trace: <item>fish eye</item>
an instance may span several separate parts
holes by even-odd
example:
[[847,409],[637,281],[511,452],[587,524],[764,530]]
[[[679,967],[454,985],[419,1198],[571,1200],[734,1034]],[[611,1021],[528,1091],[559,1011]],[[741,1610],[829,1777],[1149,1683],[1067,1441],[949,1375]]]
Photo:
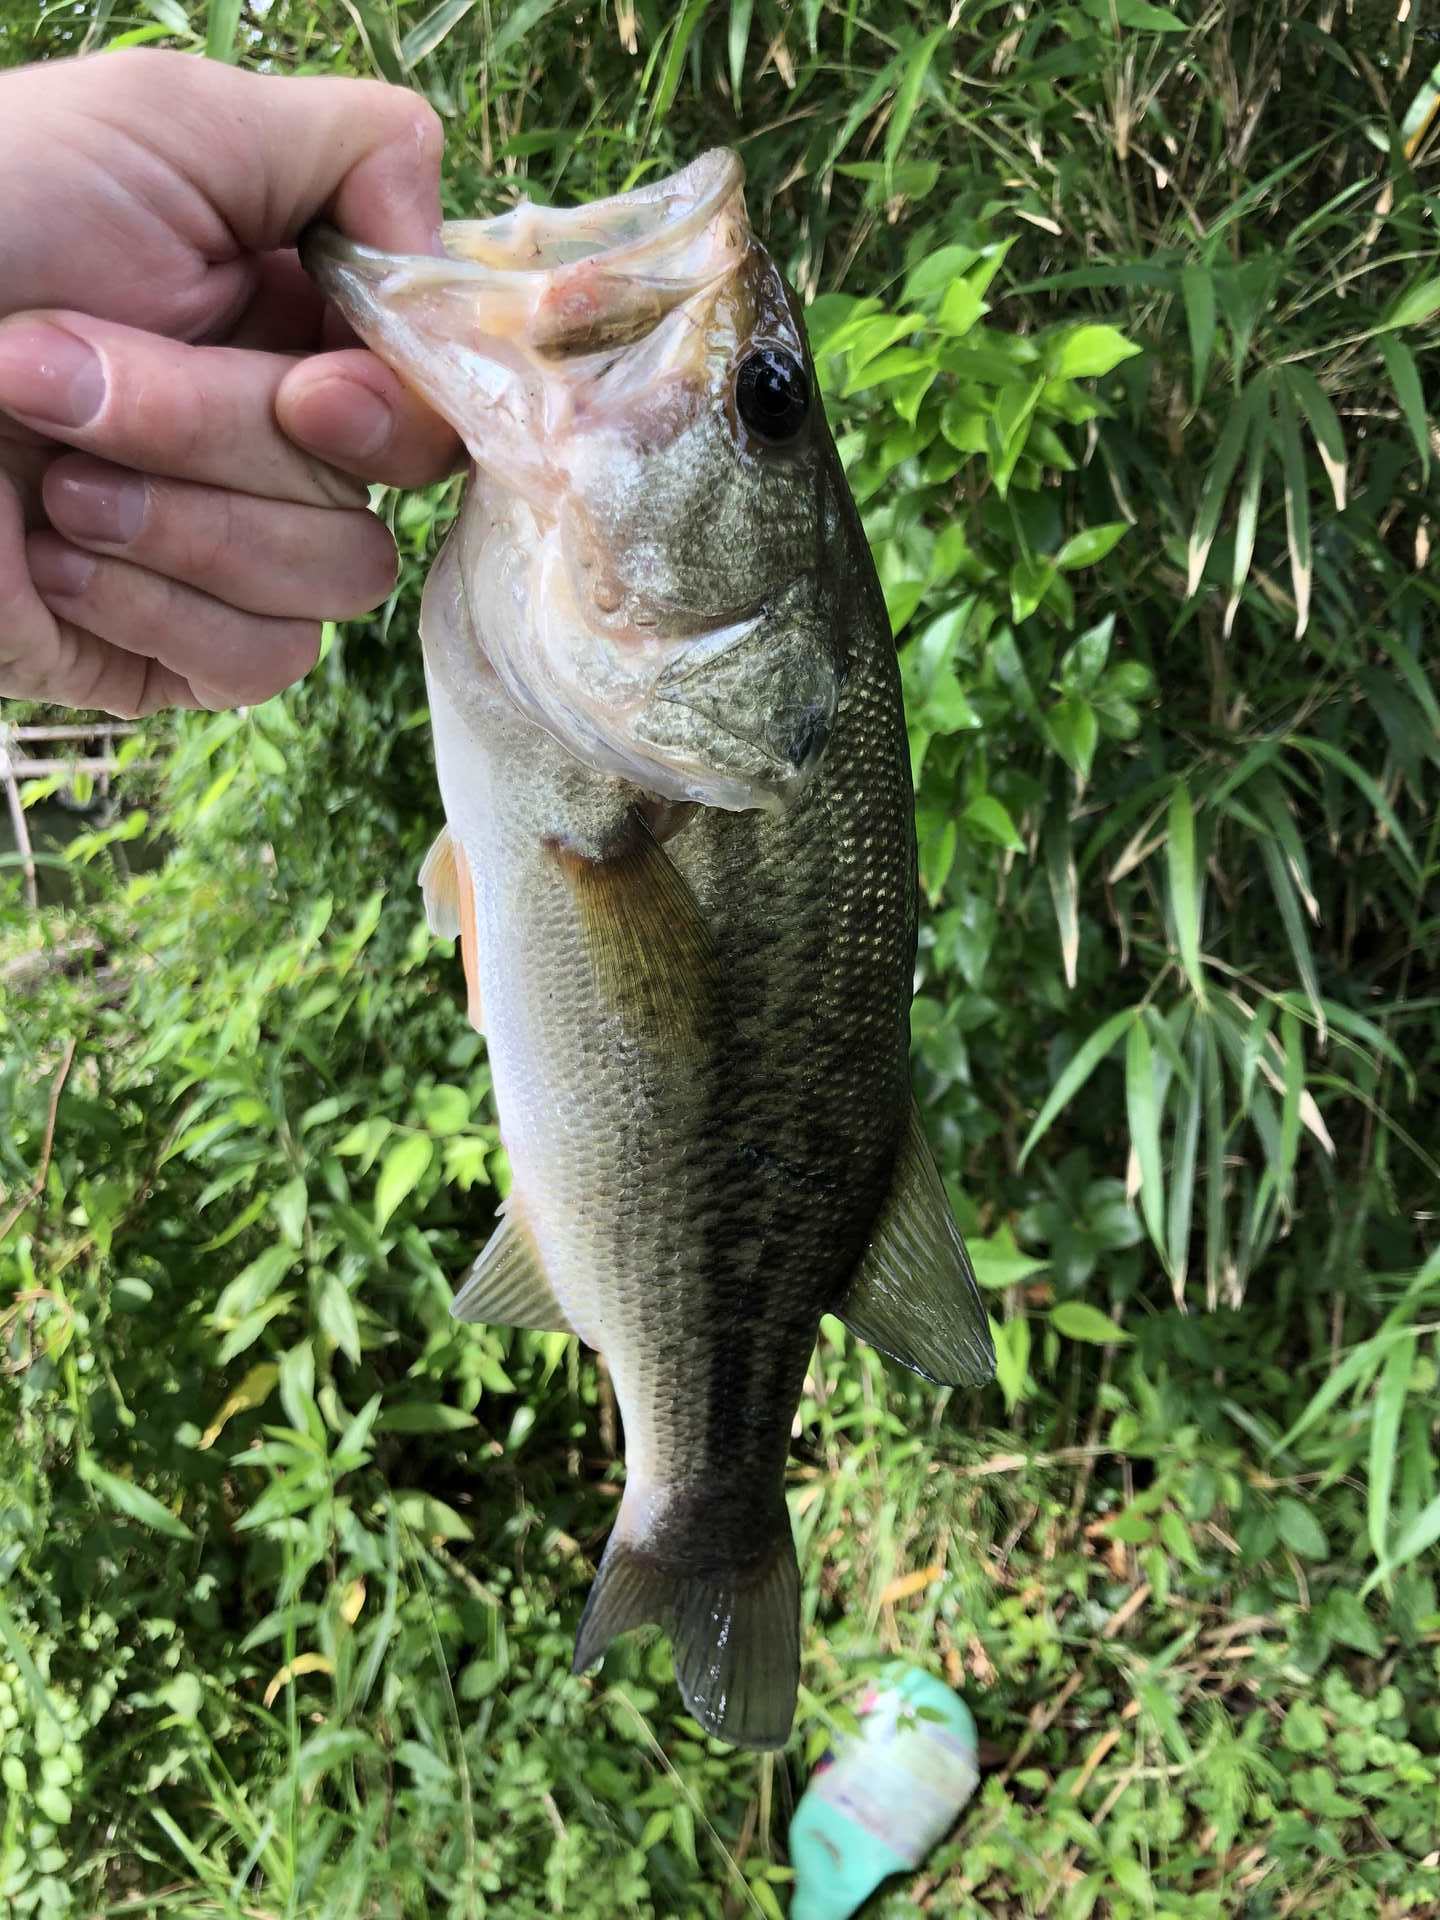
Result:
[[793,439],[803,428],[810,408],[810,386],[802,363],[784,348],[766,348],[755,350],[740,364],[736,377],[735,394],[737,410],[744,425],[760,439],[773,445]]

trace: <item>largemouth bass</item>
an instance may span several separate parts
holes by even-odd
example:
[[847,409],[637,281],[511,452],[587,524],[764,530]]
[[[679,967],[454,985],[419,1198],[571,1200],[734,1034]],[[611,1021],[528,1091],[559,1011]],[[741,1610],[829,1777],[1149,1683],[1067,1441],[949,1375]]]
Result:
[[420,623],[445,827],[421,874],[432,927],[460,940],[472,1018],[485,1034],[512,1185],[501,1223],[454,1300],[461,1319],[574,1332],[607,1358],[625,1430],[625,1493],[577,1634],[576,1671],[595,1663],[616,1634],[647,1622],[667,1629],[683,1700],[704,1729],[737,1745],[771,1749],[788,1738],[798,1685],[798,1569],[783,1489],[791,1429],[824,1311],[908,1366],[942,1383],[980,1383],[994,1370],[986,1316],[911,1097],[907,1057],[917,892],[913,797],[895,647],[872,560],[820,407],[798,303],[748,225],[737,158],[715,151],[663,182],[576,210],[521,205],[499,218],[446,226],[443,257],[390,257],[312,229],[302,251],[309,270],[364,340],[458,430],[474,460],[461,511],[427,583]]

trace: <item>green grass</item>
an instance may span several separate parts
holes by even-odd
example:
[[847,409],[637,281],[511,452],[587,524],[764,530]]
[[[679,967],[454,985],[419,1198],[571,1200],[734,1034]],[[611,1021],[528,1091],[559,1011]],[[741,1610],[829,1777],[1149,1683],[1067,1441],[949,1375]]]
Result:
[[[151,723],[119,818],[69,846],[64,899],[35,921],[0,867],[0,968],[89,939],[0,1001],[0,1223],[31,1192],[0,1242],[0,1897],[17,1915],[364,1916],[783,1914],[787,1812],[865,1673],[899,1650],[961,1686],[981,1725],[985,1781],[953,1837],[877,1914],[1178,1920],[1427,1914],[1440,1905],[1440,1609],[1434,1578],[1440,1019],[1432,361],[1440,302],[1433,181],[1440,41],[1380,6],[967,5],[949,33],[921,3],[553,6],[160,6],[6,16],[3,60],[140,35],[273,66],[380,72],[422,87],[448,116],[453,208],[610,191],[719,139],[741,144],[757,221],[807,298],[828,401],[903,647],[927,902],[914,1026],[917,1085],[997,1321],[998,1387],[953,1398],[901,1377],[827,1324],[802,1409],[790,1493],[805,1580],[806,1667],[795,1743],[777,1760],[731,1755],[679,1715],[663,1642],[631,1636],[595,1678],[569,1675],[574,1628],[618,1489],[614,1411],[595,1361],[559,1337],[456,1327],[446,1301],[505,1181],[482,1047],[465,1025],[455,958],[425,932],[413,876],[439,820],[413,629],[420,585],[454,492],[389,500],[406,566],[386,615],[338,634],[306,685],[252,713]],[[163,869],[130,873],[129,832],[172,845]]]

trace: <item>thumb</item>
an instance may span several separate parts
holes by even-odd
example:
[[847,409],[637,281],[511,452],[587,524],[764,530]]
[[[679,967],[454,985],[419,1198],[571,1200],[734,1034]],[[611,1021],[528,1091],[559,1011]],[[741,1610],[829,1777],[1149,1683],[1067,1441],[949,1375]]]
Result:
[[73,84],[91,96],[99,113],[123,97],[126,119],[155,160],[194,190],[224,224],[237,246],[254,253],[290,246],[306,222],[322,211],[351,238],[391,251],[438,251],[439,180],[444,135],[439,117],[418,92],[376,81],[324,76],[306,77],[263,75],[177,52],[135,49],[89,56],[66,63]]

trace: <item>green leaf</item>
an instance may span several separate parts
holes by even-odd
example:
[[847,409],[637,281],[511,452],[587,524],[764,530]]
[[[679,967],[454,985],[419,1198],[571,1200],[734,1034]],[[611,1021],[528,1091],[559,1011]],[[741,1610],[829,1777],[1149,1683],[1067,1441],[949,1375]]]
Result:
[[1054,558],[1054,566],[1063,571],[1074,571],[1094,564],[1109,554],[1128,530],[1128,522],[1120,521],[1101,525],[1080,532],[1066,541]]
[[979,249],[966,245],[954,244],[941,247],[921,260],[909,273],[903,286],[903,299],[905,303],[922,300],[936,293],[943,293],[980,258]]
[[937,325],[946,332],[957,336],[966,334],[988,310],[987,305],[967,280],[961,278],[952,282],[945,292],[937,314]]
[[1002,803],[991,794],[980,794],[970,801],[959,816],[961,823],[973,838],[997,844],[1011,851],[1023,851],[1024,843],[1017,831],[1009,813]]
[[967,1246],[978,1283],[989,1290],[999,1290],[1018,1284],[1035,1273],[1045,1270],[1049,1264],[1046,1260],[1025,1254],[1017,1246],[1011,1229],[1005,1224],[990,1238],[983,1239],[967,1236]]
[[513,46],[523,43],[544,18],[559,4],[559,0],[520,0],[497,29],[485,55],[492,66],[499,62]]
[[1258,526],[1261,485],[1269,448],[1269,426],[1267,413],[1258,409],[1251,420],[1245,470],[1236,512],[1230,590],[1223,622],[1223,637],[1229,638],[1252,563]]
[[1391,330],[1423,324],[1440,310],[1440,276],[1417,283],[1401,295],[1387,317],[1379,323],[1380,330]]
[[1021,1149],[1018,1165],[1022,1170],[1029,1155],[1061,1111],[1068,1105],[1099,1064],[1111,1051],[1119,1039],[1140,1017],[1139,1008],[1129,1008],[1109,1018],[1087,1038],[1063,1071],[1043,1105]]
[[447,1540],[470,1541],[474,1536],[468,1523],[451,1507],[433,1496],[418,1491],[392,1495],[392,1505],[399,1519],[424,1537],[439,1537]]
[[1164,1231],[1164,1195],[1159,1132],[1159,1103],[1157,1099],[1153,1054],[1150,1039],[1143,1018],[1134,1019],[1127,1034],[1126,1065],[1126,1099],[1129,1130],[1140,1168],[1140,1206],[1152,1241],[1164,1260],[1169,1260]]
[[1112,326],[1101,324],[1084,324],[1066,332],[1057,340],[1050,343],[1047,355],[1047,367],[1051,377],[1062,379],[1097,377],[1107,374],[1124,361],[1143,350]]
[[308,1207],[308,1188],[304,1175],[296,1175],[270,1197],[269,1204],[285,1241],[293,1249],[300,1249]]
[[1101,1310],[1084,1302],[1071,1300],[1059,1303],[1050,1310],[1049,1321],[1064,1338],[1097,1345],[1116,1345],[1130,1341],[1133,1337]]
[[406,1433],[453,1432],[477,1425],[475,1414],[441,1402],[417,1401],[398,1403],[382,1409],[375,1422],[376,1429]]
[[1203,1009],[1206,1003],[1206,989],[1201,960],[1201,930],[1203,919],[1203,892],[1196,857],[1193,807],[1187,783],[1180,779],[1172,791],[1168,814],[1166,844],[1167,868],[1171,905],[1182,964],[1195,996]]
[[1182,15],[1170,8],[1151,4],[1149,0],[1113,0],[1116,19],[1122,27],[1166,34],[1187,32],[1190,24]]
[[397,1208],[413,1190],[430,1166],[434,1150],[432,1139],[424,1134],[409,1134],[402,1138],[385,1153],[375,1191],[375,1221],[377,1229],[383,1230]]
[[1214,281],[1209,267],[1193,264],[1182,270],[1181,287],[1190,345],[1192,368],[1192,405],[1198,405],[1203,389],[1214,340],[1216,311]]
[[1329,1552],[1328,1539],[1310,1507],[1289,1496],[1278,1499],[1275,1509],[1275,1520],[1280,1539],[1299,1557],[1317,1561],[1325,1559]]
[[1431,460],[1429,421],[1419,373],[1413,353],[1404,342],[1382,335],[1379,346],[1400,408],[1420,457],[1423,477],[1428,480]]
[[98,1466],[89,1454],[81,1454],[79,1466],[81,1476],[105,1502],[127,1517],[174,1539],[189,1540],[194,1537],[190,1528],[157,1499],[143,1488]]
[[1056,572],[1055,564],[1047,560],[1023,556],[1015,562],[1011,570],[1009,584],[1013,620],[1018,626],[1033,613],[1047,592]]
[[1099,736],[1099,723],[1096,710],[1087,699],[1070,695],[1056,704],[1046,716],[1045,725],[1050,742],[1083,784],[1089,777]]
[[1429,1550],[1440,1538],[1440,1496],[1436,1496],[1416,1517],[1395,1542],[1389,1560],[1372,1574],[1361,1590],[1362,1597],[1370,1592],[1374,1586]]
[[317,1305],[317,1314],[321,1327],[353,1364],[358,1364],[361,1354],[359,1327],[353,1302],[339,1274],[331,1273],[326,1275],[320,1289]]
[[1007,1412],[1012,1410],[1024,1397],[1028,1379],[1028,1365],[1031,1348],[1031,1334],[1028,1320],[1022,1312],[999,1324],[991,1317],[990,1328],[996,1359],[996,1382],[1000,1388]]

